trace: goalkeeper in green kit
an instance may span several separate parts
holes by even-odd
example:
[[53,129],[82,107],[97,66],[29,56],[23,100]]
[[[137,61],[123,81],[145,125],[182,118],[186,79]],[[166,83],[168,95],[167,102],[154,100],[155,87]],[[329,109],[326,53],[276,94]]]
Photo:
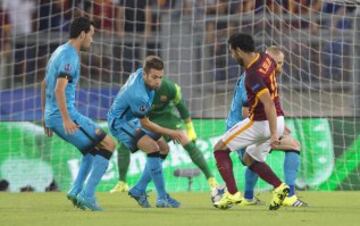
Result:
[[[180,143],[188,153],[191,159],[200,169],[204,174],[208,181],[210,189],[217,187],[217,183],[205,160],[203,155],[196,145],[195,141],[197,137],[189,112],[182,99],[181,88],[168,78],[164,77],[162,80],[161,87],[155,91],[155,96],[153,101],[152,108],[148,116],[151,121],[165,128],[186,130],[188,139],[184,143]],[[110,191],[111,193],[118,192],[126,192],[129,188],[126,182],[126,176],[130,161],[130,151],[125,145],[121,144],[118,150],[118,159],[119,181],[114,188]],[[169,142],[169,136],[164,138]],[[175,108],[177,109],[178,113],[176,112]]]

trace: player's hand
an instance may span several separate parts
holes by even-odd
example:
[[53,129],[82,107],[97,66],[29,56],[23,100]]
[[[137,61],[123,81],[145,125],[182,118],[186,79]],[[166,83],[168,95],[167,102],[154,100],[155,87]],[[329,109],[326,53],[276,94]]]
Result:
[[186,144],[188,140],[188,139],[186,135],[183,131],[177,130],[173,130],[171,134],[169,135],[171,138],[173,140],[177,142],[182,144]]
[[188,121],[190,122],[186,122],[185,125],[187,135],[190,141],[195,141],[197,139],[197,135],[194,128],[192,121]]
[[67,119],[69,120],[64,120],[63,124],[64,128],[66,134],[72,134],[76,132],[76,131],[79,127],[78,125],[74,123],[71,119]]
[[50,128],[46,127],[45,122],[46,121],[42,120],[42,127],[43,125],[45,135],[49,137],[52,137],[53,133],[53,132]]
[[272,136],[271,134],[270,143],[271,146],[274,150],[279,144],[280,146],[280,141],[278,136],[277,134],[273,134]]

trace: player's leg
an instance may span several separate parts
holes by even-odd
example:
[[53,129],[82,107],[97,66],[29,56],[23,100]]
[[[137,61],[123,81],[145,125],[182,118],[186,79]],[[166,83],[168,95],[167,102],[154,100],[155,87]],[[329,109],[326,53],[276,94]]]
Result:
[[244,161],[246,165],[262,179],[274,187],[273,198],[268,209],[273,210],[279,209],[282,204],[289,191],[289,187],[279,179],[269,166],[267,165],[263,156],[266,151],[270,151],[270,144],[268,140],[267,143],[263,143],[259,145],[254,145],[247,148],[244,157]]
[[78,202],[78,205],[85,207],[93,211],[100,211],[103,209],[97,204],[96,200],[95,193],[97,185],[99,184],[108,167],[110,158],[111,158],[113,150],[115,149],[115,143],[110,136],[106,135],[104,139],[101,142],[101,144],[98,144],[95,150],[95,155],[93,161],[92,167],[87,179],[86,183],[82,191],[78,194],[77,198]]
[[117,150],[117,154],[118,160],[117,158],[119,177],[119,182],[117,183],[113,189],[111,189],[110,193],[119,192],[127,192],[129,189],[128,185],[126,181],[126,177],[130,162],[130,150],[123,144],[121,142]]
[[[156,202],[156,207],[161,208],[166,208],[170,207],[172,208],[176,208],[180,207],[181,203],[175,199],[173,198],[168,194],[167,193],[166,199],[162,199],[158,198]],[[165,139],[163,138],[162,138],[158,140],[157,143],[159,145],[160,151],[160,156],[163,162],[165,160],[169,152],[169,146]]]
[[[216,161],[218,169],[221,175],[227,186],[228,191],[230,194],[234,194],[238,192],[236,185],[235,179],[233,174],[232,163],[230,156],[230,150],[236,150],[245,147],[251,143],[247,142],[245,139],[241,139],[241,137],[248,135],[249,137],[251,133],[249,131],[253,123],[253,122],[248,119],[245,119],[237,124],[229,130],[224,134],[220,141],[218,141],[214,148],[214,154]],[[242,140],[245,141],[241,143]]]
[[[157,192],[157,199],[167,199],[167,195],[168,195],[165,189],[165,185],[164,178],[162,170],[162,161],[161,157],[160,148],[158,144],[154,139],[149,136],[144,134],[138,141],[137,143],[137,147],[142,150],[147,154],[147,159],[143,174],[143,176],[146,177],[147,173],[149,173],[155,185]],[[147,184],[143,184],[144,185],[137,186],[143,191],[145,191]],[[146,178],[143,180],[145,181],[147,179]]]
[[[141,126],[139,120],[135,120],[128,122],[123,122],[115,120],[109,125],[109,129],[112,135],[121,143],[131,152],[133,153],[139,150],[137,144],[144,136],[150,138],[141,130]],[[148,182],[144,183],[139,180],[139,182],[132,188],[128,192],[129,196],[135,199],[140,206],[144,208],[149,208],[150,206],[147,198],[146,189]],[[158,148],[155,141],[151,143],[146,147],[146,151],[151,152],[156,152]],[[147,165],[145,165],[142,176],[147,170]]]
[[[258,179],[258,175],[250,169],[248,168],[250,167],[246,167],[244,175],[245,184],[244,191],[244,198],[240,205],[242,206],[255,205],[259,203],[259,200],[255,198],[254,197],[254,189]],[[238,154],[240,161],[245,165],[243,162],[243,157],[245,153],[245,149],[239,149],[235,151],[238,153]]]
[[[246,152],[243,159],[245,164],[253,171],[258,174],[260,178],[274,186],[273,198],[270,204],[269,209],[274,210],[278,209],[282,204],[289,191],[289,187],[279,179],[269,166],[267,165],[265,161],[268,154],[271,149],[269,138],[267,141],[251,145],[246,148]],[[263,131],[263,137],[270,137],[269,125],[267,121],[261,121],[254,124],[255,130]],[[284,117],[277,117],[277,133],[282,136],[284,129]]]
[[251,140],[253,140],[257,137],[253,137],[252,132],[253,121],[251,121],[247,118],[237,124],[225,133],[221,139],[215,146],[214,150],[214,154],[216,161],[217,167],[222,177],[226,184],[228,192],[219,201],[213,204],[215,207],[223,209],[230,208],[233,204],[237,204],[241,203],[242,199],[241,194],[238,190],[236,184],[235,178],[233,172],[232,161],[230,157],[230,150],[236,150],[247,146],[251,144]]
[[78,173],[70,189],[67,194],[67,198],[72,201],[75,206],[77,206],[77,202],[76,198],[77,196],[83,188],[84,183],[91,169],[93,161],[93,158],[95,154],[93,149],[88,152],[83,154],[80,164]]
[[[200,169],[208,180],[208,181],[210,188],[213,188],[217,186],[217,183],[204,157],[202,153],[197,146],[195,142],[188,139],[182,143],[181,144],[188,154],[193,163]],[[151,120],[161,126],[166,128],[173,129],[184,129],[183,120],[178,117],[171,114],[164,114],[160,117],[152,118]]]
[[84,188],[84,181],[88,178],[94,163],[97,150],[96,146],[106,137],[106,133],[99,129],[94,122],[90,119],[81,115],[73,115],[72,118],[79,127],[74,134],[69,134],[65,133],[62,123],[61,118],[53,118],[49,124],[51,125],[51,129],[63,139],[77,147],[81,152],[84,155],[80,164],[79,171],[70,190],[67,195],[70,200],[79,207],[84,208],[79,202],[78,196]]
[[79,166],[79,170],[72,185],[67,193],[67,197],[73,204],[75,206],[83,208],[84,207],[79,206],[77,200],[77,196],[83,188],[84,183],[91,169],[93,160],[94,152],[94,147],[91,145],[87,146],[83,144],[90,144],[91,142],[85,134],[84,134],[82,130],[78,129],[74,134],[69,134],[65,133],[62,122],[62,118],[53,118],[51,121],[51,129],[60,137],[67,142],[72,144],[78,148],[83,155]]
[[109,164],[109,161],[116,146],[116,142],[93,122],[93,121],[86,117],[82,116],[77,119],[76,122],[79,126],[79,129],[92,141],[92,145],[96,146],[93,151],[94,155],[93,160],[92,167],[87,179],[86,183],[84,187],[77,197],[79,204],[88,208],[94,211],[101,210],[101,208],[97,205],[95,197],[95,193],[97,185],[99,184],[103,175],[104,175]]
[[[134,193],[141,194],[146,192],[146,188],[148,184],[151,180],[151,175],[149,170],[145,170],[145,167],[144,170],[140,178],[136,184],[131,188],[131,192]],[[161,138],[155,142],[158,144],[159,148],[159,156],[161,160],[161,163],[165,160],[167,156],[169,151],[169,147],[165,141]]]
[[217,185],[217,183],[205,159],[203,154],[196,145],[195,142],[194,142],[187,139],[182,144],[183,147],[187,152],[192,161],[203,173],[208,180],[209,185],[212,189],[216,187]]
[[232,161],[230,157],[230,151],[221,140],[215,145],[214,151],[214,155],[216,160],[216,164],[221,176],[225,183],[228,191],[225,193],[221,199],[213,204],[217,208],[222,209],[226,209],[230,208],[235,204],[239,204],[242,202],[242,198],[241,194],[238,190],[236,184],[235,177],[234,177]]
[[307,204],[298,198],[295,193],[295,183],[300,163],[300,150],[301,150],[299,142],[293,138],[290,134],[283,136],[280,141],[280,144],[276,146],[276,150],[283,150],[285,153],[284,165],[284,169],[285,183],[289,185],[290,190],[288,195],[285,199],[283,203],[284,206],[300,207],[307,206]]

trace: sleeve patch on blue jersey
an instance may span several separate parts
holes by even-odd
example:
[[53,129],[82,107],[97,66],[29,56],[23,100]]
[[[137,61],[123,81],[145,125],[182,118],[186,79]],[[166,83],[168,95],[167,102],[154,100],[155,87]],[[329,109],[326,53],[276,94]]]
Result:
[[147,111],[147,107],[144,105],[142,105],[139,107],[139,111],[143,113],[145,113]]
[[252,86],[252,90],[255,91],[259,88],[260,88],[260,84],[254,84],[256,85]]
[[68,73],[72,72],[71,71],[71,65],[70,64],[66,64],[64,67],[64,71]]

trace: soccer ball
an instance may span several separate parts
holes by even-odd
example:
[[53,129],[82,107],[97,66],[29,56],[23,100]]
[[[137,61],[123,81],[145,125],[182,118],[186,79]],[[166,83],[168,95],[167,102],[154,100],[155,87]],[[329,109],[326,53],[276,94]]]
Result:
[[227,193],[227,189],[225,185],[218,185],[216,188],[212,189],[211,194],[211,199],[212,203],[214,203],[220,200],[223,196],[226,191]]

